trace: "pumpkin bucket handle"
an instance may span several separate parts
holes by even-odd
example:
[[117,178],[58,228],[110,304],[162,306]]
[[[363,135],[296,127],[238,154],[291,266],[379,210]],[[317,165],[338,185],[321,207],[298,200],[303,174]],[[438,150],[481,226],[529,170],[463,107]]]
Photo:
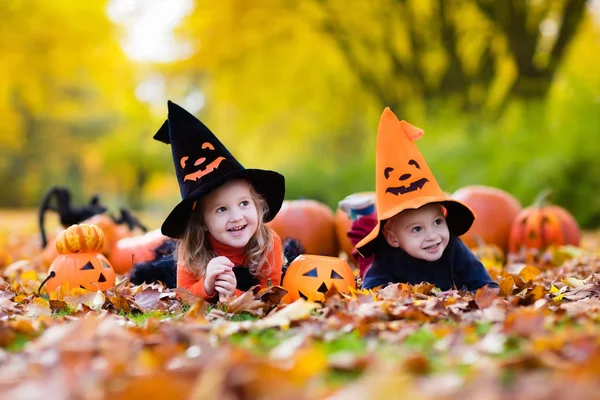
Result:
[[51,278],[55,277],[56,275],[55,271],[51,271],[50,273],[44,280],[40,285],[38,289],[38,295],[40,295],[40,292],[45,283]]

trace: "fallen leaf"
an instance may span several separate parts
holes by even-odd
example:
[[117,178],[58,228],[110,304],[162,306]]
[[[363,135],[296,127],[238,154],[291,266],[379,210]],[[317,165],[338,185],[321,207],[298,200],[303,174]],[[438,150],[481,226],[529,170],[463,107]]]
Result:
[[138,293],[134,296],[134,304],[140,311],[144,312],[148,312],[158,310],[165,310],[166,307],[161,300],[162,298],[170,296],[170,293],[164,293],[152,288],[148,287],[147,288]]
[[255,322],[254,325],[256,328],[263,329],[275,327],[286,328],[290,326],[291,322],[307,319],[313,310],[320,308],[319,303],[309,302],[302,299],[298,299],[286,307]]
[[475,301],[480,309],[484,309],[490,306],[493,302],[498,296],[498,289],[491,288],[487,286],[478,289],[475,295]]
[[519,277],[525,282],[531,282],[535,280],[541,273],[539,269],[535,267],[530,265],[526,265],[518,274]]

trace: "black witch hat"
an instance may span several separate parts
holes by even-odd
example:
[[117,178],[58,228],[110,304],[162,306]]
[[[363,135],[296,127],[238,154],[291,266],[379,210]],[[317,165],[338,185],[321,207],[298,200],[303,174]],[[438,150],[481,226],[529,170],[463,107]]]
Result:
[[265,216],[264,223],[272,220],[280,209],[284,198],[285,190],[285,181],[282,175],[274,171],[255,169],[245,169],[207,127],[195,117],[175,103],[168,101],[168,119],[154,136],[154,139],[171,145],[174,165],[180,189],[182,200],[171,212],[163,223],[161,230],[164,235],[174,238],[181,238],[186,228],[190,213],[196,208],[196,202],[211,191],[217,188],[232,178],[243,178],[248,180],[257,192],[261,194],[267,202],[269,210]]

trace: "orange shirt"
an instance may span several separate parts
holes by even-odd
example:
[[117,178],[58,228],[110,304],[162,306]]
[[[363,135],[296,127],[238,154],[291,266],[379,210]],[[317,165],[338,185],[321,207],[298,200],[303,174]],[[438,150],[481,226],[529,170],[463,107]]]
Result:
[[[268,276],[258,275],[259,285],[263,288],[268,286],[269,279],[272,285],[281,285],[281,280],[283,257],[283,253],[281,240],[277,234],[269,228],[273,238],[273,252],[268,256],[268,261],[272,269]],[[204,276],[199,279],[185,266],[178,264],[177,271],[177,287],[182,287],[194,294],[208,301],[212,301],[216,300],[218,296],[217,292],[212,296],[208,296],[204,288]],[[234,248],[221,243],[209,235],[209,239],[214,251],[220,256],[224,256],[230,259],[236,265],[244,265],[244,258],[245,248]],[[243,292],[237,288],[234,296],[238,296]],[[267,264],[260,267],[267,268]]]

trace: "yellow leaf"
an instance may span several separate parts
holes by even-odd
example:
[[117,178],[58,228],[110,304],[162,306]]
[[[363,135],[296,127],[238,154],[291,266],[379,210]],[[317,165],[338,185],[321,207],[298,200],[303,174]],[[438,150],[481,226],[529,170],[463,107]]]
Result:
[[257,321],[255,325],[258,328],[267,328],[274,327],[287,328],[293,320],[294,321],[303,320],[309,317],[312,311],[320,307],[320,305],[316,303],[306,301],[302,299],[298,299],[293,303],[261,320]]
[[16,303],[20,303],[28,297],[22,294],[19,295],[18,295],[12,300]]
[[48,306],[49,304],[44,298],[40,297],[36,297],[32,300],[32,304],[34,305],[41,306]]
[[37,272],[33,270],[29,270],[21,273],[21,280],[32,280],[34,281],[38,280],[37,276]]
[[530,282],[536,279],[541,273],[541,271],[535,267],[534,267],[530,265],[526,265],[519,273],[519,277],[525,282]]

